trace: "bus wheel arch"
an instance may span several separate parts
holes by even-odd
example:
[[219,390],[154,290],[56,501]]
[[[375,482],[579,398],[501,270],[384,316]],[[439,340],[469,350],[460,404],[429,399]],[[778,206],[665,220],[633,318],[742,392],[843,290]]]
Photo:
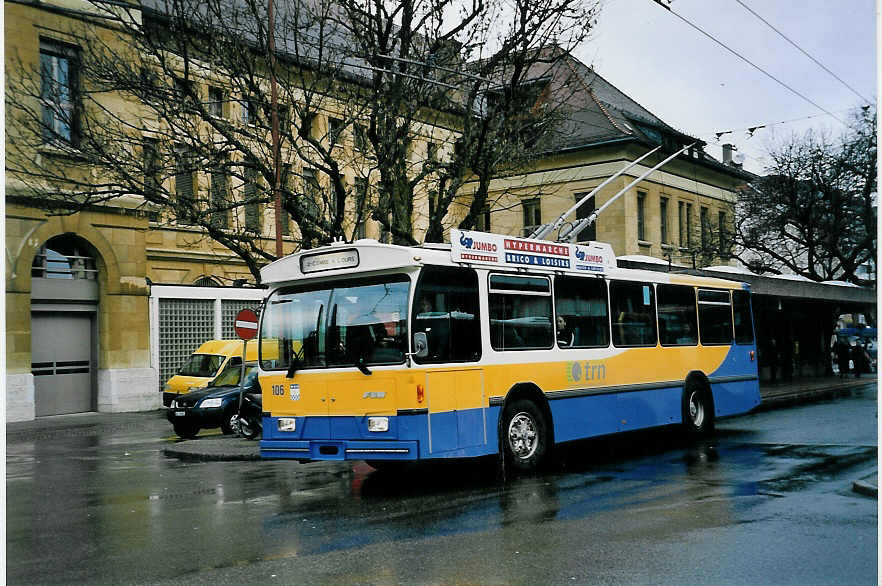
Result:
[[706,375],[700,371],[693,371],[687,375],[683,389],[681,406],[683,430],[689,438],[699,438],[706,437],[713,433],[715,421],[715,406],[710,383]]
[[498,435],[500,453],[507,464],[516,469],[524,471],[535,471],[548,462],[554,443],[554,434],[552,414],[546,397],[535,383],[517,383],[506,395],[499,418]]

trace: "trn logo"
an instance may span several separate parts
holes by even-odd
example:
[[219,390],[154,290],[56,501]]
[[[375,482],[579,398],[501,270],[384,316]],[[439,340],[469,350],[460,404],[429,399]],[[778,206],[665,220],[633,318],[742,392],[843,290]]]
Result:
[[576,382],[598,380],[605,380],[606,376],[606,367],[603,361],[595,362],[586,361],[582,362],[569,362],[565,363],[566,373],[568,382]]

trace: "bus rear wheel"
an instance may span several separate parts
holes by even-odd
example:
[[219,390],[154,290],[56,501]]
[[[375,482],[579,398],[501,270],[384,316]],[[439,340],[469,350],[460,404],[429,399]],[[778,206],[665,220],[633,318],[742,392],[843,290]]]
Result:
[[506,406],[504,412],[502,434],[506,461],[517,470],[528,471],[535,471],[541,466],[548,451],[548,424],[543,413],[533,402],[526,399],[517,399]]
[[700,438],[709,436],[714,430],[714,412],[709,390],[704,386],[695,382],[688,382],[684,388],[682,408],[682,414],[684,431],[689,438]]

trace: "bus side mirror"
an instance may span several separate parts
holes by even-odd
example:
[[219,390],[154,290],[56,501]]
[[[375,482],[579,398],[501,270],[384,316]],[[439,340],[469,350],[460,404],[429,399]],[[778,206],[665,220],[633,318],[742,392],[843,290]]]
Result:
[[423,358],[427,357],[429,353],[427,337],[426,332],[416,332],[414,335],[414,350],[413,355],[419,358]]

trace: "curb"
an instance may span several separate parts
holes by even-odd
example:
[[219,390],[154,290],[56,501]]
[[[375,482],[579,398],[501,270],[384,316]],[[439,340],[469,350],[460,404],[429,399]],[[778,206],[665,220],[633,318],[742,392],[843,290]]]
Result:
[[850,396],[855,389],[868,385],[877,385],[877,378],[867,379],[844,382],[833,386],[810,389],[795,390],[779,394],[770,394],[763,396],[761,391],[762,403],[755,408],[754,412],[769,410],[801,403],[806,403],[846,396]]
[[873,498],[878,498],[877,475],[875,471],[874,473],[853,482],[852,489],[855,492]]
[[260,461],[259,443],[255,441],[222,436],[201,438],[177,442],[173,445],[162,449],[163,453],[167,456],[189,461]]

